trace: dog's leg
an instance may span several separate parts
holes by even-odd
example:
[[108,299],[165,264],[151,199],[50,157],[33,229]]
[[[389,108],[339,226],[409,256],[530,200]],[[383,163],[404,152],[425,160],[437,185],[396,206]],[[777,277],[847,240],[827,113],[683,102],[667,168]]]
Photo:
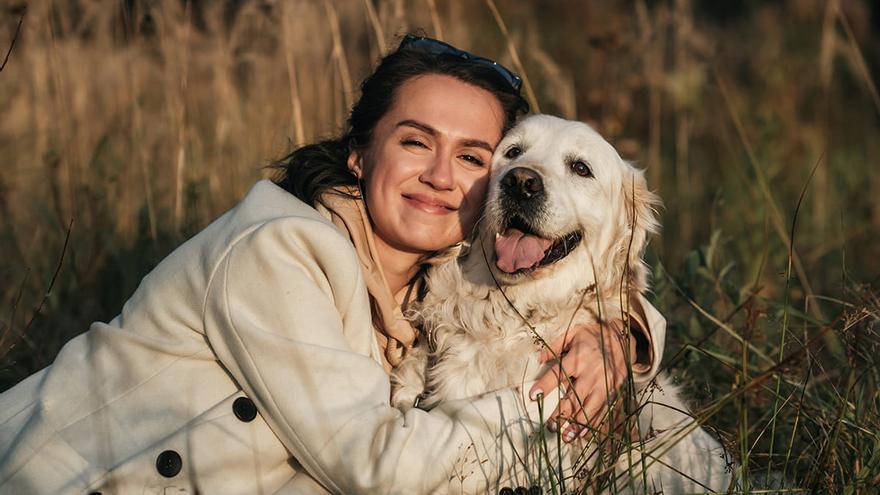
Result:
[[408,350],[404,359],[391,373],[392,394],[391,405],[405,411],[415,406],[417,399],[424,393],[426,380],[426,372],[428,361],[428,353],[425,346],[415,346]]
[[633,443],[630,455],[624,454],[617,462],[618,486],[636,487],[634,494],[646,489],[650,492],[662,488],[667,493],[686,493],[712,491],[723,492],[727,490],[731,478],[730,461],[722,445],[704,429],[698,426],[680,396],[677,388],[664,376],[658,376],[656,385],[641,397],[642,407],[639,414],[640,433],[643,439],[641,443]]

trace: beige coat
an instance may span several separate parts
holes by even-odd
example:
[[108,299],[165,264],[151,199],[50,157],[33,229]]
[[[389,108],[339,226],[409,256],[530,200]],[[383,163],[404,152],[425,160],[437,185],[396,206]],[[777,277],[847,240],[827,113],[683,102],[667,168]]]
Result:
[[[98,323],[63,347],[54,364],[0,395],[0,494],[113,493],[206,494],[307,493],[417,493],[483,491],[486,465],[480,463],[486,451],[521,446],[526,440],[517,425],[538,409],[514,390],[503,390],[475,400],[446,403],[430,412],[414,409],[405,414],[389,406],[390,389],[372,327],[368,299],[355,251],[346,236],[320,214],[270,182],[259,182],[241,203],[173,252],[143,280],[118,316],[109,323]],[[510,461],[498,460],[497,469],[510,469]]]

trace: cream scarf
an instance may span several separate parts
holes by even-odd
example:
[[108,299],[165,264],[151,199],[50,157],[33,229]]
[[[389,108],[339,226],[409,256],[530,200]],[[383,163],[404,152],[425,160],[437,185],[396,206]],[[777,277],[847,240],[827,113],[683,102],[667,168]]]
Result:
[[417,331],[403,315],[398,299],[409,300],[413,288],[411,284],[404,288],[400,294],[392,294],[382,269],[381,264],[374,242],[372,227],[363,201],[355,198],[359,195],[355,187],[339,187],[322,194],[318,200],[330,213],[332,223],[348,234],[356,250],[370,297],[373,326],[383,358],[383,365],[387,372],[399,364],[416,339]]

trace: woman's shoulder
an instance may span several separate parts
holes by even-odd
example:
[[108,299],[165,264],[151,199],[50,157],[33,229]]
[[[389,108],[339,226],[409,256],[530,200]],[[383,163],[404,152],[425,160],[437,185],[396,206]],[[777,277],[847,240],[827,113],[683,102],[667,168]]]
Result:
[[[282,242],[294,241],[298,244],[314,244],[334,250],[341,248],[340,243],[346,246],[351,244],[348,236],[337,227],[326,215],[269,180],[261,180],[255,184],[238,204],[208,227],[206,232],[216,226],[221,236],[226,239],[222,244],[230,247],[243,239],[255,236],[266,240],[273,239]],[[275,232],[268,236],[266,232]]]
[[239,203],[179,247],[164,260],[151,275],[154,279],[159,272],[170,271],[171,277],[177,277],[183,266],[208,275],[234,251],[247,245],[249,249],[300,256],[305,252],[316,254],[335,253],[336,258],[357,258],[351,242],[334,224],[309,205],[270,181],[263,180],[256,183]]
[[253,218],[257,222],[283,218],[300,218],[322,222],[330,224],[329,219],[314,208],[269,180],[261,180],[256,183],[236,207],[237,213],[241,216]]
[[[220,243],[228,245],[256,230],[266,227],[273,227],[291,231],[298,231],[302,234],[315,233],[327,231],[341,234],[328,217],[271,181],[262,179],[251,188],[240,202],[205,229],[203,233],[216,240],[217,237],[225,238],[225,242]],[[340,236],[340,240],[347,240],[346,236]]]

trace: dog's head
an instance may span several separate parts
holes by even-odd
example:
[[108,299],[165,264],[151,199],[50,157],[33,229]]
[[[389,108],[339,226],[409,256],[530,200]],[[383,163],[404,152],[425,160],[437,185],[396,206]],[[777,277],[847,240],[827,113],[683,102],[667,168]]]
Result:
[[655,232],[659,226],[654,211],[660,199],[648,190],[643,173],[622,159],[611,145],[586,124],[544,115],[534,115],[523,120],[503,138],[495,151],[485,213],[480,235],[493,275],[504,284],[519,286],[552,279],[554,291],[573,291],[596,283],[600,289],[612,289],[627,277],[635,290],[645,289],[646,269],[641,260],[649,232]]

